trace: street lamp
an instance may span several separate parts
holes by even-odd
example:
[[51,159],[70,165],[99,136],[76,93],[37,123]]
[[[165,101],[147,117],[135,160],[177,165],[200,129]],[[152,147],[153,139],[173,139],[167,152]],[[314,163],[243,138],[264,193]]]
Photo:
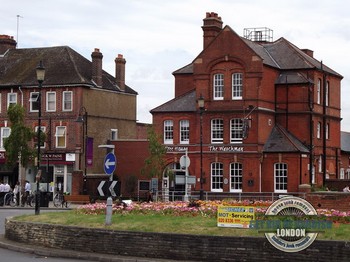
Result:
[[83,105],[83,107],[81,107],[78,118],[74,121],[76,122],[83,123],[84,130],[83,133],[83,145],[84,161],[84,165],[83,184],[83,194],[86,195],[87,193],[87,156],[86,152],[87,148],[87,130],[88,124],[87,126],[88,114],[86,109]]
[[201,94],[197,101],[200,114],[200,200],[203,200],[203,194],[204,196],[203,187],[203,182],[204,184],[203,177],[203,128],[202,124],[203,118],[203,113],[205,109],[204,106],[204,102],[205,102],[203,97],[202,94]]
[[39,90],[37,99],[38,107],[38,120],[37,141],[37,173],[38,171],[36,178],[36,188],[35,209],[35,215],[39,215],[40,213],[40,205],[39,200],[40,194],[39,189],[39,185],[41,173],[40,168],[40,161],[41,155],[40,157],[41,137],[41,94],[42,84],[44,80],[45,76],[45,69],[43,66],[43,62],[41,61],[36,69],[36,73],[37,79],[39,86]]

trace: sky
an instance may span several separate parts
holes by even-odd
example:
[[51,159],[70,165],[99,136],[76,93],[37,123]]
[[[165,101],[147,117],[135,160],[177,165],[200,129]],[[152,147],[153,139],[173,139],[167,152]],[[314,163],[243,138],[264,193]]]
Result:
[[98,47],[103,54],[103,69],[114,76],[115,72],[114,59],[121,53],[126,60],[126,84],[138,92],[137,105],[137,121],[144,123],[152,123],[152,117],[149,111],[174,97],[174,71],[190,63],[202,51],[203,45],[202,27],[206,12],[215,12],[222,18],[223,26],[228,25],[238,34],[243,36],[244,28],[267,27],[273,30],[273,41],[283,37],[301,49],[306,48],[314,51],[314,57],[343,76],[341,97],[342,103],[342,125],[341,130],[350,132],[350,17],[349,12],[350,2],[341,0],[171,0],[38,0],[13,0],[1,2],[0,34],[13,36],[18,42],[18,48],[30,48],[60,46],[68,46],[91,61],[91,52]]

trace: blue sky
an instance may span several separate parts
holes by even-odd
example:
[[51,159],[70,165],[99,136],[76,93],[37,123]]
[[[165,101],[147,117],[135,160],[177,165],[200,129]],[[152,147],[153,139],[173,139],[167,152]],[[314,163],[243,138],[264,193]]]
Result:
[[80,0],[76,1],[66,0],[33,0],[29,1],[11,0],[1,4],[2,14],[0,34],[6,34],[18,38],[19,48],[58,46],[64,45],[69,46],[90,60],[92,51],[98,47],[103,54],[103,69],[114,75],[114,58],[121,53],[126,60],[126,83],[139,93],[137,117],[140,122],[150,123],[152,119],[149,110],[173,98],[174,94],[174,79],[172,72],[189,63],[202,51],[202,25],[206,12],[215,12],[222,17],[223,25],[228,25],[241,36],[244,28],[267,27],[273,30],[275,41],[282,36],[300,48],[307,48],[314,51],[314,57],[344,76],[342,83],[342,131],[350,131],[350,57],[350,29],[350,17],[349,12],[350,2],[339,0],[328,1],[324,0],[295,0],[291,1],[285,0],[175,0]]

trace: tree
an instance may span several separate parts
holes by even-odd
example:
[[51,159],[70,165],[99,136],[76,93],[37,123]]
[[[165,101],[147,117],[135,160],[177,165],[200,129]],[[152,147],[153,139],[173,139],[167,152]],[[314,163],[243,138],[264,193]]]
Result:
[[11,132],[9,137],[5,139],[4,143],[4,147],[6,151],[6,162],[9,166],[13,166],[17,163],[20,155],[21,165],[27,167],[28,163],[37,155],[35,149],[31,148],[29,143],[35,136],[35,132],[30,128],[26,126],[24,121],[25,113],[25,109],[21,105],[15,104],[11,104],[7,111],[9,121],[11,124]]
[[161,144],[162,138],[162,136],[156,133],[154,127],[150,126],[147,131],[148,138],[149,142],[149,149],[150,155],[145,161],[145,165],[143,169],[142,168],[142,173],[148,173],[150,177],[153,177],[162,178],[163,170],[165,165],[165,161],[164,157],[165,157],[166,150],[165,146]]

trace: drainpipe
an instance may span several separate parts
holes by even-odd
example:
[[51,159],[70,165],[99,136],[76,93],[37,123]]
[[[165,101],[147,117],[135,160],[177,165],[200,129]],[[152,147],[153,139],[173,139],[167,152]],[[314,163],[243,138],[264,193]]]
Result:
[[322,166],[323,172],[323,181],[322,185],[325,186],[326,174],[326,161],[327,157],[326,144],[326,119],[327,121],[326,112],[326,84],[327,86],[326,79],[327,81],[326,75],[323,69],[323,64],[321,60],[321,68],[323,75],[323,113],[322,117],[323,127],[322,125],[323,135],[323,163],[322,161],[323,168]]

